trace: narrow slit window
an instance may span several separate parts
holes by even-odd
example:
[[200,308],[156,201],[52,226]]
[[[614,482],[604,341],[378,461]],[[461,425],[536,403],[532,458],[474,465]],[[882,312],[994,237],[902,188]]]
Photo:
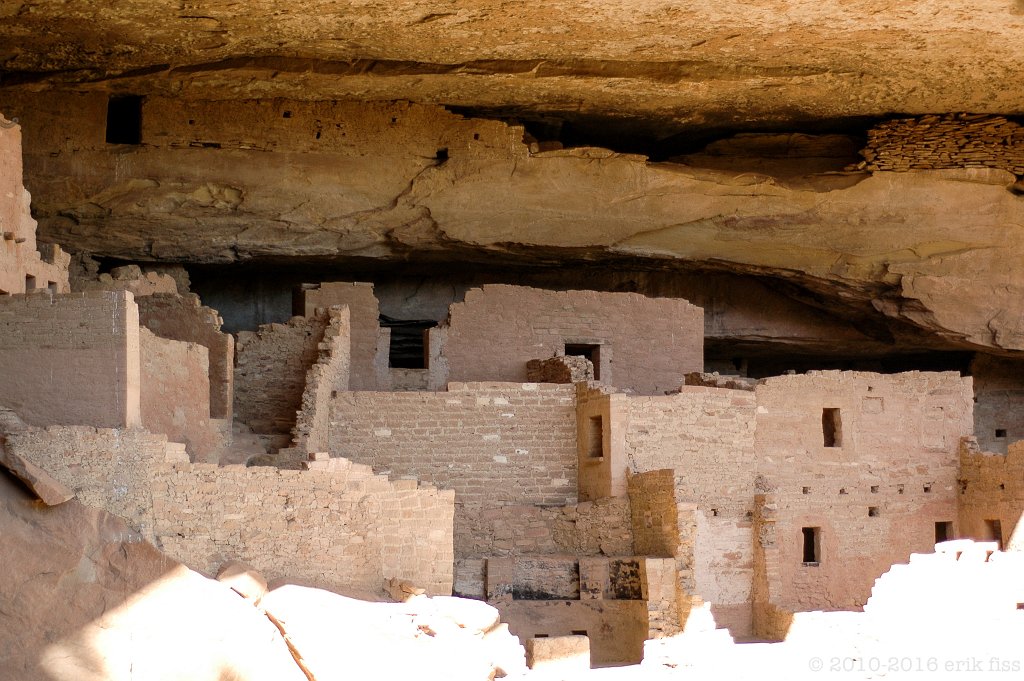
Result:
[[126,144],[137,145],[142,143],[142,96],[114,96],[108,99],[105,141],[110,144]]
[[600,380],[600,345],[594,344],[574,344],[566,343],[564,346],[564,356],[581,356],[591,361],[594,369],[594,380]]
[[816,564],[820,563],[820,527],[802,527],[803,549],[803,564]]
[[822,423],[823,441],[825,447],[842,447],[842,431],[841,424],[840,409],[836,408],[824,408],[822,411]]
[[953,525],[952,521],[939,521],[935,523],[935,543],[940,543],[953,539]]
[[589,418],[588,425],[588,435],[587,439],[588,447],[588,456],[591,458],[599,458],[603,456],[603,420],[601,416],[594,416]]

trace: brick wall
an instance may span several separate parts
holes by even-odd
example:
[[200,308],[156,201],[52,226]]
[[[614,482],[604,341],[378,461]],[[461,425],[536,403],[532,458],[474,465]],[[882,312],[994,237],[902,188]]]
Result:
[[673,557],[678,553],[680,537],[677,508],[675,497],[675,475],[673,469],[661,469],[636,474],[629,476],[629,496],[631,512],[631,521],[635,550],[638,555],[661,557]]
[[562,354],[566,343],[600,345],[595,371],[599,381],[651,395],[682,385],[686,372],[703,370],[703,311],[681,299],[649,298],[639,294],[586,291],[553,291],[505,285],[489,285],[468,291],[463,302],[452,305],[443,353],[451,381],[524,381],[528,361]]
[[330,450],[398,477],[413,476],[441,488],[456,490],[458,504],[492,507],[528,504],[560,506],[576,502],[576,456],[574,386],[563,385],[492,383],[451,383],[447,393],[412,393],[356,392],[340,393],[332,400]]
[[1024,508],[1024,442],[1018,442],[1010,445],[1006,455],[978,450],[976,443],[968,439],[961,445],[958,499],[959,536],[986,541],[997,541],[1008,551],[1024,551],[1024,539],[1017,531]]
[[238,336],[236,365],[234,369],[235,417],[258,433],[289,433],[295,425],[297,412],[301,407],[307,373],[319,357],[319,345],[322,340],[327,323],[326,313],[309,318],[294,317],[286,324],[263,325],[255,332],[240,332]]
[[[972,381],[953,372],[883,375],[867,373],[828,371],[766,379],[756,387],[758,409],[756,447],[763,490],[773,491],[775,548],[767,567],[775,577],[768,585],[772,604],[790,610],[858,609],[867,600],[872,582],[892,564],[906,561],[912,552],[930,552],[935,542],[935,522],[955,522],[959,438],[971,431]],[[838,409],[839,433],[835,446],[825,446],[823,420],[824,408]],[[819,562],[804,564],[804,528],[819,528]]]
[[12,294],[23,293],[29,288],[48,289],[55,293],[68,293],[68,272],[69,256],[58,247],[51,245],[42,246],[43,255],[37,251],[36,234],[36,223],[30,212],[30,196],[23,186],[21,136],[21,127],[0,115],[0,294]]
[[234,337],[221,331],[222,320],[215,310],[201,305],[197,295],[177,295],[172,293],[150,295],[137,298],[136,302],[139,308],[140,323],[161,337],[173,340],[197,343],[208,349],[209,367],[209,394],[210,416],[214,418],[228,419],[232,418],[234,370]]
[[79,424],[108,427],[136,425],[140,422],[138,311],[131,294],[123,292],[91,292],[51,296],[45,293],[23,296],[0,297],[0,374],[5,378],[0,384],[0,403],[14,410],[27,422],[34,425]]
[[381,350],[380,343],[379,307],[371,283],[326,282],[315,286],[307,285],[303,290],[303,314],[307,317],[313,316],[317,309],[326,309],[332,306],[348,305],[351,325],[351,365],[350,388],[354,390],[382,390],[390,387],[383,384],[380,372],[378,353],[384,351],[384,367],[386,371],[386,346]]
[[224,441],[224,433],[210,417],[207,349],[201,345],[161,338],[145,328],[140,328],[141,363],[141,416],[143,426],[152,432],[166,434],[169,440],[185,444],[190,458],[195,461],[215,461]]

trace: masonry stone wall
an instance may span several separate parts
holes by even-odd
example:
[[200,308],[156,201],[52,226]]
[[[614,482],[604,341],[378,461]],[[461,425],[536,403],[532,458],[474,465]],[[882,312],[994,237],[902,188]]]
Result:
[[139,428],[118,429],[81,426],[50,426],[46,428],[33,428],[7,433],[4,437],[6,448],[40,467],[74,492],[80,502],[106,510],[125,519],[151,541],[156,539],[150,483],[155,466],[164,459],[167,451],[167,437]]
[[[912,552],[930,552],[935,542],[937,521],[956,524],[957,475],[960,437],[971,432],[972,381],[954,372],[882,375],[869,373],[828,371],[766,379],[757,386],[757,448],[760,490],[773,492],[773,529],[776,545],[768,558],[770,603],[790,611],[860,609],[868,598],[873,581],[894,563],[905,562]],[[816,534],[817,561],[804,560],[804,527]],[[824,409],[835,409],[833,446],[827,446]]]
[[529,504],[561,506],[577,502],[574,386],[561,385],[495,383],[451,383],[447,393],[340,392],[332,401],[330,451],[398,477],[413,476],[441,488],[456,490],[458,504],[488,507]]
[[1024,439],[1024,364],[1017,361],[978,353],[971,365],[971,372],[974,382],[974,433],[981,450],[1006,454],[1009,444]]
[[198,296],[190,294],[159,293],[135,298],[139,309],[140,323],[161,337],[173,340],[197,343],[207,348],[209,361],[208,381],[210,392],[208,399],[211,418],[226,419],[232,418],[234,370],[234,337],[221,331],[222,320],[215,310],[201,305]]
[[225,433],[210,416],[209,397],[208,350],[202,345],[166,339],[156,335],[146,328],[140,328],[141,367],[141,418],[143,426],[152,432],[165,434],[171,441],[183,443],[191,459],[195,461],[215,461],[224,441]]
[[610,497],[604,499],[559,507],[528,505],[516,505],[487,507],[482,504],[461,505],[455,524],[456,545],[460,547],[460,558],[520,555],[599,555],[614,556],[633,555],[633,539],[630,521],[629,499],[625,497]]
[[140,424],[140,376],[138,310],[131,294],[124,292],[90,292],[78,294],[58,294],[38,293],[33,295],[0,297],[0,374],[5,378],[0,384],[0,403],[14,410],[29,424],[43,426],[51,424],[83,424],[106,427]]
[[451,306],[443,353],[450,381],[525,381],[528,361],[564,354],[564,344],[599,345],[595,376],[601,382],[647,394],[656,394],[682,385],[685,373],[703,369],[703,311],[681,299],[649,298],[639,294],[586,291],[555,291],[504,285],[488,285],[467,292],[464,301]]
[[236,365],[234,371],[235,417],[258,433],[289,433],[295,425],[297,411],[301,408],[306,376],[319,357],[319,345],[322,341],[327,324],[327,317],[326,313],[307,318],[294,316],[287,324],[262,325],[256,332],[240,332],[238,336]]
[[23,185],[21,135],[21,127],[0,115],[0,295],[23,293],[38,289],[59,293],[68,293],[68,265],[71,258],[56,245],[44,245],[37,251],[36,224],[30,213],[30,197]]
[[[306,285],[302,291],[303,301],[302,313],[307,317],[313,317],[318,309],[324,310],[332,306],[348,305],[351,325],[351,366],[350,389],[355,390],[386,390],[389,386],[383,384],[381,369],[386,369],[386,348],[381,348],[379,316],[379,305],[371,283],[325,282],[317,285]],[[384,367],[380,366],[379,354],[384,351]]]
[[987,167],[1004,169],[1019,176],[1024,174],[1024,127],[1001,116],[961,113],[896,119],[884,122],[869,130],[867,147],[860,152],[865,160],[860,165],[872,171],[905,171],[910,170],[973,167]]
[[997,542],[1007,551],[1024,551],[1024,530],[1020,523],[1024,510],[1024,442],[1018,442],[1010,445],[1006,454],[981,451],[975,442],[968,438],[961,444],[958,498],[959,536],[985,541]]
[[[660,397],[626,396],[613,409],[613,417],[619,413],[624,433],[625,456],[630,470],[639,473],[672,469],[677,545],[668,555],[677,557],[681,593],[710,602],[716,619],[736,636],[744,636],[750,633],[750,587],[753,576],[750,508],[755,488],[756,451],[754,447],[756,399],[753,392],[685,385],[676,393]],[[653,523],[655,508],[664,519],[672,512],[664,489],[666,473],[660,473],[655,489],[662,489],[659,498],[644,502],[651,506]],[[648,479],[642,478],[632,483],[631,494],[649,492],[641,486]],[[665,541],[650,536],[652,549]]]
[[246,560],[271,579],[290,578],[328,589],[380,592],[384,578],[395,577],[411,581],[436,594],[451,593],[453,560],[452,541],[453,493],[419,485],[415,480],[392,481],[373,474],[369,467],[321,455],[307,464],[308,471],[190,463],[183,448],[143,429],[99,429],[80,426],[53,426],[5,434],[4,444],[75,491],[81,501],[124,517],[167,553],[191,567],[211,575],[225,560]]
[[594,369],[593,364],[588,358],[572,355],[530,360],[527,364],[527,380],[531,382],[552,383],[569,383],[588,382],[594,380]]
[[292,446],[303,454],[327,451],[329,447],[331,398],[338,392],[348,390],[351,365],[350,347],[351,333],[350,309],[346,306],[328,308],[327,312],[328,322],[322,341],[318,346],[319,357],[307,373],[301,406],[293,433]]
[[674,557],[679,549],[680,535],[675,497],[675,474],[673,469],[661,469],[636,474],[629,476],[629,495],[631,514],[631,521],[635,550],[638,555],[661,557]]
[[408,580],[434,594],[451,594],[453,557],[451,539],[453,493],[420,486],[413,480],[392,482],[344,459],[332,459],[315,463],[314,470],[296,471],[265,467],[190,465],[175,466],[158,472],[153,493],[158,539],[169,555],[209,574],[227,559],[240,559],[252,565],[269,579],[290,578],[335,590],[356,589],[379,592],[385,579],[393,577]]

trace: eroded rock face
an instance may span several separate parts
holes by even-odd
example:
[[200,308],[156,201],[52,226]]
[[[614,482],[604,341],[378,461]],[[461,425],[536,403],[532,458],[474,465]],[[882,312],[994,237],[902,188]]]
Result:
[[[519,127],[455,116],[441,109],[407,104],[365,105],[287,101],[189,102],[157,98],[146,101],[142,146],[127,147],[102,144],[104,95],[69,94],[13,97],[9,103],[26,121],[26,169],[43,237],[103,256],[134,260],[233,263],[255,260],[342,262],[355,257],[395,259],[414,253],[447,260],[516,258],[533,261],[628,259],[652,267],[694,266],[773,277],[819,297],[828,306],[913,325],[953,346],[1024,350],[1022,319],[1024,198],[1011,191],[1018,178],[1003,169],[971,168],[907,172],[793,174],[793,166],[777,177],[732,166],[709,169],[591,148],[531,152]],[[84,115],[58,132],[49,124],[70,105],[79,105]],[[835,142],[807,153],[834,155]]]

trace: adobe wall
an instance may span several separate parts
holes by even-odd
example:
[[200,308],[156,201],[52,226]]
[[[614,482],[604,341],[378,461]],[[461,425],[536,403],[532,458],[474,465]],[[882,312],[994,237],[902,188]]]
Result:
[[[979,450],[977,444],[968,439],[961,445],[958,499],[959,536],[978,540],[999,542],[1006,551],[1024,551],[1024,534],[1019,521],[1024,511],[1024,441],[1010,444],[1006,455]],[[992,521],[998,521],[997,527]]]
[[[385,390],[389,388],[381,375],[381,370],[387,372],[387,347],[381,348],[378,299],[374,296],[373,284],[354,282],[325,282],[317,285],[305,285],[302,291],[302,314],[307,317],[313,317],[318,309],[326,309],[332,306],[348,306],[351,326],[351,363],[350,390]],[[384,353],[383,360],[378,356],[380,352]]]
[[496,383],[451,383],[447,393],[347,392],[332,398],[330,450],[398,477],[412,476],[441,488],[455,490],[459,505],[487,508],[528,504],[560,506],[576,503],[575,387],[567,385]]
[[384,578],[407,579],[435,594],[449,594],[452,586],[452,539],[453,493],[418,485],[414,480],[393,481],[373,474],[369,467],[321,456],[302,471],[190,463],[183,448],[143,429],[99,429],[80,426],[54,426],[6,434],[4,444],[74,490],[81,501],[124,517],[171,556],[210,575],[225,561],[236,558],[251,563],[269,579],[291,578],[324,588],[380,592]]
[[215,461],[224,441],[224,435],[210,417],[209,400],[210,396],[207,350],[203,345],[166,339],[158,336],[146,328],[140,328],[141,363],[141,413],[142,425],[152,432],[166,434],[169,440],[185,444],[187,453],[193,461]]
[[234,336],[221,332],[222,320],[215,310],[201,305],[199,298],[193,294],[181,295],[170,294],[154,294],[136,298],[141,324],[163,338],[200,344],[208,350],[209,366],[209,414],[211,418],[228,419],[232,417],[233,404],[234,360]]
[[594,371],[601,382],[645,394],[656,394],[681,385],[686,372],[703,370],[703,311],[681,299],[649,298],[639,294],[586,291],[555,291],[504,285],[488,285],[468,291],[463,302],[451,305],[443,353],[450,381],[526,381],[528,361],[563,354],[564,343],[600,345],[600,358]]
[[234,369],[235,418],[261,433],[289,433],[295,425],[297,411],[301,408],[306,376],[319,357],[319,348],[327,323],[326,313],[309,318],[294,317],[286,324],[271,324],[262,326],[255,332],[239,332],[236,348],[237,360]]
[[5,378],[0,384],[0,403],[14,410],[29,424],[43,426],[51,424],[85,424],[104,427],[120,427],[140,424],[140,378],[138,310],[131,294],[124,292],[89,292],[51,296],[45,293],[23,296],[0,297],[0,374]]
[[[929,552],[935,543],[935,522],[957,522],[956,496],[960,438],[971,431],[972,381],[953,372],[882,375],[870,373],[828,371],[766,379],[757,385],[757,425],[755,446],[759,461],[760,491],[772,490],[775,546],[768,558],[770,602],[780,608],[797,611],[861,608],[867,599],[874,580],[894,563],[905,562],[912,552]],[[824,446],[823,408],[839,409],[840,433],[835,446]],[[805,563],[803,559],[803,528],[820,528],[819,562]]]
[[1024,363],[1017,361],[977,353],[971,365],[971,371],[974,381],[975,404],[974,409],[974,432],[981,450],[1006,454],[1009,444],[1024,439]]
[[69,256],[54,245],[43,245],[41,254],[37,249],[35,220],[31,218],[29,192],[23,187],[21,126],[0,116],[0,295],[24,293],[33,289],[47,289],[54,293],[68,293],[68,270]]

